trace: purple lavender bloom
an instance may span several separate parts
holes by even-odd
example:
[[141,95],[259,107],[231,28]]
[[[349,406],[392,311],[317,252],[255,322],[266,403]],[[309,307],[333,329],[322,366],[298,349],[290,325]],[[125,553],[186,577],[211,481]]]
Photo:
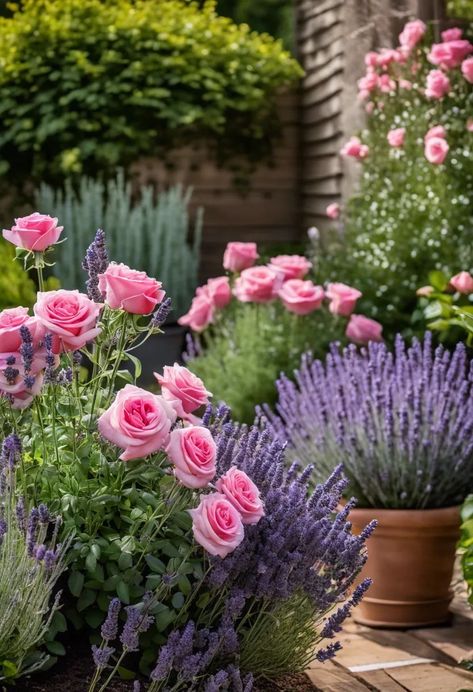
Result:
[[55,565],[57,560],[59,547],[57,551],[50,549],[46,550],[44,557],[44,566],[47,571],[51,571]]
[[158,328],[162,326],[167,319],[172,309],[171,298],[167,297],[159,306],[153,314],[150,324],[153,328]]
[[37,562],[41,562],[45,557],[46,551],[46,546],[43,544],[39,545],[37,545],[34,549],[34,556]]
[[88,279],[86,282],[87,292],[90,299],[96,302],[102,302],[103,297],[99,289],[99,274],[104,273],[109,263],[105,240],[105,234],[102,229],[98,229],[95,236],[94,240],[87,249],[85,257],[82,264],[82,268],[88,273]]
[[140,681],[136,680],[135,680],[133,684],[133,692],[141,692],[141,688],[142,689]]
[[44,376],[44,380],[45,384],[49,384],[55,382],[55,375],[56,359],[52,349],[53,345],[53,339],[52,335],[48,333],[44,338],[44,345],[46,352],[45,360],[46,366]]
[[414,340],[409,348],[401,337],[397,337],[393,354],[383,343],[372,343],[360,350],[351,345],[342,350],[333,344],[324,364],[305,353],[293,382],[283,375],[277,383],[279,398],[275,413],[266,406],[263,413],[274,439],[289,442],[287,455],[305,465],[315,464],[317,478],[322,478],[341,463],[350,482],[349,493],[355,495],[362,506],[394,508],[433,508],[460,504],[471,489],[473,473],[473,384],[470,377],[471,367],[464,345],[459,343],[452,354],[439,345],[433,352],[431,335],[428,331],[423,341]]
[[6,534],[8,529],[6,521],[2,518],[0,518],[0,546],[3,542],[4,537]]
[[319,650],[316,655],[317,660],[322,663],[335,657],[336,653],[342,649],[342,645],[338,642],[328,644],[326,648]]
[[154,617],[142,612],[137,606],[129,606],[125,609],[127,614],[127,619],[122,631],[120,638],[123,647],[129,651],[136,651],[139,647],[139,634],[147,631],[154,621]]
[[100,669],[105,668],[108,664],[111,657],[116,650],[112,647],[107,646],[99,647],[95,646],[97,645],[92,645],[92,654],[95,666]]
[[110,602],[106,618],[101,627],[101,635],[104,640],[108,641],[112,641],[116,639],[118,632],[118,620],[121,608],[121,602],[118,598],[114,598]]
[[2,444],[0,455],[0,468],[4,467],[13,470],[16,464],[20,461],[22,452],[22,445],[20,439],[16,434],[12,433],[5,438]]
[[30,330],[24,324],[20,328],[20,332],[22,343],[19,350],[22,358],[22,362],[26,375],[30,372],[33,359],[34,355],[34,351],[32,337]]

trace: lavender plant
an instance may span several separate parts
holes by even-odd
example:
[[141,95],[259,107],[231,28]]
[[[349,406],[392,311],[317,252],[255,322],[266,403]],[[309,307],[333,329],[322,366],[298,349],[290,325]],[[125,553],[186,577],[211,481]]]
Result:
[[288,455],[304,464],[314,464],[319,478],[341,463],[350,481],[349,492],[357,497],[361,505],[382,508],[435,508],[460,504],[473,487],[473,400],[472,393],[473,371],[463,344],[458,344],[452,354],[439,345],[433,354],[431,335],[428,331],[422,342],[415,340],[409,348],[399,335],[392,354],[385,344],[372,343],[359,351],[353,345],[341,350],[337,344],[333,345],[325,363],[313,359],[309,353],[304,356],[295,383],[283,376],[278,382],[279,399],[275,413],[265,406],[264,413],[275,438],[289,440]]
[[[60,591],[53,596],[56,583],[65,567],[64,559],[67,544],[55,545],[60,525],[60,518],[51,516],[46,506],[41,504],[27,512],[23,498],[16,497],[15,480],[22,453],[21,443],[17,436],[13,434],[3,440],[0,458],[0,660],[0,680],[10,680],[43,667],[49,658],[48,653],[39,647],[45,642],[53,618],[59,606]],[[58,649],[50,644],[53,651]]]

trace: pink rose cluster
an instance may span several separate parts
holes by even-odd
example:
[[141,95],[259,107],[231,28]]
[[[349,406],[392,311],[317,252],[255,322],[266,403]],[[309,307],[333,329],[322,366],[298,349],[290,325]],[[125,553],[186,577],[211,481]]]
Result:
[[[192,414],[199,408],[208,403],[209,393],[201,380],[183,366],[164,367],[163,375],[155,375],[161,387],[161,394],[154,394],[133,385],[127,385],[117,393],[114,401],[98,420],[98,428],[102,437],[123,450],[119,458],[123,461],[141,459],[160,451],[165,452],[171,465],[174,476],[182,486],[195,491],[207,488],[215,479],[217,472],[217,448],[210,430],[198,424],[199,420]],[[215,492],[203,495],[197,508],[190,511],[195,539],[211,554],[224,557],[235,549],[244,538],[244,525],[257,523],[265,513],[258,489],[247,475],[236,467],[232,467],[214,483]],[[183,421],[177,425],[178,417]]]
[[[219,277],[208,281],[206,285],[198,288],[189,312],[179,319],[179,323],[191,327],[194,331],[201,332],[212,322],[217,311],[227,305],[233,296],[242,303],[268,303],[277,299],[281,301],[286,310],[298,316],[305,316],[322,307],[325,299],[329,301],[329,309],[332,314],[349,318],[355,309],[357,300],[361,297],[361,291],[341,283],[329,283],[326,290],[305,277],[313,266],[305,257],[298,255],[281,255],[271,258],[267,265],[247,266],[249,262],[254,263],[259,256],[256,245],[252,243],[229,243],[224,256],[224,267],[234,267],[233,277]],[[369,329],[362,315],[362,320],[353,320],[361,326],[356,330],[348,323],[346,335],[358,343],[366,343],[370,340],[380,340],[382,327],[373,321]],[[326,210],[332,218],[337,218],[340,212],[339,205],[335,203]]]

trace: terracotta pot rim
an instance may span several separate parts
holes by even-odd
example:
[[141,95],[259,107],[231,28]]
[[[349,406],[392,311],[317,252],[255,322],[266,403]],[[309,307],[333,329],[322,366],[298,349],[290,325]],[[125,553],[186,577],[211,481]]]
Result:
[[356,508],[350,509],[350,516],[359,523],[367,523],[373,519],[378,519],[379,523],[386,526],[390,524],[397,525],[401,524],[420,525],[441,525],[450,524],[458,526],[460,522],[460,511],[461,505],[460,505],[439,508],[417,509]]

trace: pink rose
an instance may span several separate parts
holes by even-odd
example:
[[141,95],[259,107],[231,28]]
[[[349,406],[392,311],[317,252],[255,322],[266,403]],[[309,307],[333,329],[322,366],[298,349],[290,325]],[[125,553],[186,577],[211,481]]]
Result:
[[385,69],[392,63],[399,63],[404,61],[404,57],[401,51],[396,49],[382,49],[378,57],[378,65],[384,69]]
[[387,135],[387,139],[390,146],[396,148],[403,147],[404,143],[405,135],[405,128],[397,128],[389,131]]
[[466,57],[468,55],[473,51],[473,45],[466,40],[455,40],[437,44],[433,44],[430,52],[427,57],[432,64],[440,66],[445,69],[451,69],[459,66]]
[[314,285],[311,281],[305,281],[298,279],[294,279],[285,282],[279,292],[279,297],[288,311],[300,315],[307,315],[320,307],[324,298],[324,291],[322,287]]
[[419,19],[407,22],[399,36],[399,41],[401,45],[406,47],[411,51],[423,37],[427,29],[426,25]]
[[279,289],[283,282],[283,273],[266,266],[260,267],[253,267],[243,270],[235,285],[234,293],[238,300],[245,302],[265,303],[274,299],[277,295]]
[[369,68],[374,68],[378,66],[378,53],[377,53],[373,51],[370,51],[365,55],[364,60],[365,66]]
[[425,91],[426,98],[437,99],[442,99],[450,90],[450,79],[440,70],[431,70],[427,76],[427,87]]
[[473,293],[473,277],[466,271],[462,271],[450,279],[449,284],[458,292],[463,294],[468,295]]
[[326,296],[330,301],[329,310],[334,314],[347,317],[352,313],[355,308],[357,300],[362,296],[362,293],[358,290],[342,283],[329,283],[326,292]]
[[342,156],[347,156],[352,157],[358,160],[362,160],[368,156],[369,150],[368,146],[361,143],[358,137],[352,137],[342,148],[340,152]]
[[396,88],[396,83],[388,74],[384,74],[379,77],[378,85],[380,89],[383,93],[393,93]]
[[101,306],[92,301],[85,295],[76,290],[62,290],[37,293],[37,301],[33,309],[36,316],[46,331],[53,335],[53,348],[54,352],[80,349],[97,337],[101,330],[97,326]]
[[124,461],[143,458],[165,447],[168,442],[170,429],[176,418],[175,409],[161,396],[155,395],[133,385],[128,384],[118,392],[113,403],[102,415],[98,421],[98,429],[103,437],[125,451],[118,457]]
[[412,90],[413,86],[412,82],[409,80],[404,79],[400,79],[399,82],[399,87],[408,90]]
[[38,319],[28,315],[28,308],[20,307],[3,310],[0,313],[0,353],[14,352],[19,350],[22,343],[20,328],[23,326],[27,327],[31,335],[33,341],[33,345],[37,345],[44,334],[44,331]]
[[179,324],[185,326],[189,326],[193,331],[200,332],[204,330],[209,324],[213,322],[214,314],[214,306],[208,295],[202,293],[193,298],[189,311],[177,320]]
[[425,143],[424,153],[426,158],[430,163],[438,165],[443,163],[449,151],[449,146],[445,139],[440,137],[430,137]]
[[365,110],[368,115],[370,115],[373,113],[375,106],[374,102],[368,102],[365,106]]
[[259,256],[256,243],[252,242],[231,242],[227,244],[223,260],[223,267],[227,270],[233,272],[240,272],[243,270],[253,266]]
[[335,202],[328,205],[326,209],[326,213],[327,217],[333,220],[335,220],[339,218],[340,214],[340,206],[339,204]]
[[134,270],[123,264],[110,263],[103,274],[99,274],[99,290],[105,297],[105,302],[113,309],[121,309],[131,314],[146,315],[152,312],[163,299],[166,293],[161,289],[162,284],[156,280],[147,276],[145,272]]
[[416,290],[416,295],[419,297],[427,297],[431,295],[434,291],[433,287],[429,285],[428,285],[421,287]]
[[189,511],[192,517],[194,538],[209,554],[223,558],[236,549],[244,539],[244,527],[239,513],[222,493],[212,493],[202,497],[199,506],[195,509]]
[[467,131],[472,132],[473,132],[473,118],[468,118],[466,125],[466,127]]
[[361,315],[352,314],[348,323],[345,334],[352,341],[358,344],[363,345],[371,341],[382,341],[382,325],[376,321]]
[[242,523],[250,525],[257,524],[264,515],[264,510],[259,491],[257,487],[246,473],[234,466],[232,466],[216,483],[217,490],[224,495],[235,508],[241,516]]
[[457,27],[448,29],[441,32],[441,37],[443,42],[447,42],[454,41],[461,39],[463,33],[462,29]]
[[377,87],[378,83],[378,75],[374,72],[368,72],[365,76],[357,81],[359,91],[365,93],[363,94],[369,95]]
[[225,276],[218,277],[209,279],[205,285],[197,288],[196,294],[197,296],[202,295],[206,296],[208,300],[210,300],[217,309],[222,309],[229,303],[232,297],[229,278]]
[[164,366],[162,375],[154,373],[157,380],[161,388],[162,394],[165,400],[171,404],[180,418],[193,421],[195,419],[190,415],[197,409],[209,403],[209,397],[213,395],[206,389],[202,380],[185,367],[176,363],[172,366]]
[[430,139],[434,137],[441,138],[445,138],[446,136],[446,131],[444,127],[440,125],[436,126],[434,126],[429,129],[424,137],[424,143],[428,141]]
[[473,57],[470,57],[462,62],[461,67],[462,74],[469,83],[473,84]]
[[15,219],[15,225],[9,230],[3,229],[3,237],[8,241],[20,248],[23,248],[30,251],[41,252],[57,242],[63,229],[62,225],[57,227],[58,219],[36,212],[28,216]]
[[169,442],[166,448],[166,452],[174,466],[174,473],[184,486],[190,488],[203,488],[214,478],[216,471],[216,457],[217,449],[211,433],[207,428],[196,426],[175,429],[171,432]]
[[297,279],[303,278],[312,267],[312,263],[304,257],[299,255],[280,255],[272,258],[270,261],[270,265],[281,271],[284,275],[284,280]]

